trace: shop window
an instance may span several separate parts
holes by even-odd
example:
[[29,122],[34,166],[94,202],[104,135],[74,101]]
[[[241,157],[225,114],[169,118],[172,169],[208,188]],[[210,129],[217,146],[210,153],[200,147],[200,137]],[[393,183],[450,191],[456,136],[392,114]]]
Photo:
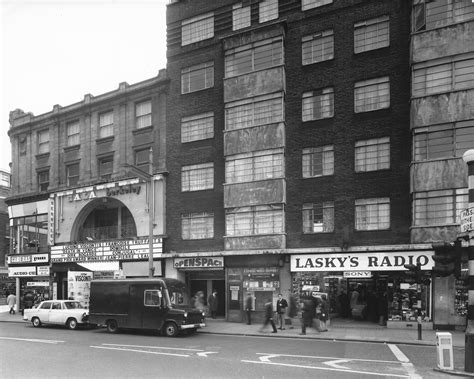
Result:
[[214,37],[214,13],[208,13],[206,14],[200,15],[183,21],[181,25],[181,45],[184,46],[200,41]]
[[356,54],[389,46],[389,39],[390,35],[389,30],[389,16],[382,16],[380,17],[359,22],[354,25],[354,51]]
[[182,215],[182,240],[205,239],[214,238],[214,214],[205,212],[203,213],[196,213],[192,214]]
[[138,129],[145,128],[151,126],[152,126],[152,104],[150,100],[148,100],[136,104],[135,107],[135,118],[136,128]]
[[458,215],[460,211],[466,209],[468,206],[468,189],[449,189],[447,190],[427,191],[414,193],[414,226],[435,226],[452,225],[458,223],[457,215]]
[[307,65],[324,61],[334,59],[334,34],[333,30],[327,30],[325,31],[319,32],[302,38],[302,64]]
[[114,132],[114,126],[113,113],[114,112],[110,111],[109,112],[101,113],[99,116],[99,138],[104,138],[108,137],[113,136]]
[[326,146],[313,148],[307,148],[303,149],[302,154],[302,172],[303,178],[309,178],[322,176],[333,175],[334,173],[334,145],[330,145]]
[[234,31],[248,27],[251,25],[251,7],[249,6],[242,6],[242,3],[241,3],[233,5],[232,19],[233,23],[233,28],[232,30]]
[[282,151],[278,150],[279,151],[264,151],[242,154],[234,156],[226,161],[225,172],[227,184],[233,183],[246,182],[279,178],[283,177],[284,164],[284,156]]
[[12,219],[12,225],[10,230],[11,234],[13,250],[15,254],[25,254],[40,251],[47,251],[48,218],[46,214],[41,214],[39,215],[33,215],[25,217],[21,217]]
[[43,171],[39,171],[37,174],[38,185],[39,191],[47,191],[49,186],[49,170],[45,170]]
[[355,201],[355,227],[357,231],[368,230],[382,230],[390,228],[390,198],[372,198],[370,199],[359,199]]
[[185,68],[181,72],[181,94],[185,94],[210,88],[214,86],[214,62],[209,62]]
[[[412,282],[402,275],[396,276],[391,280],[387,289],[388,311],[388,323],[400,321],[407,322],[417,322],[418,315],[420,315],[422,322],[431,321],[429,313],[430,295],[430,285],[419,284],[421,291],[418,295],[417,288],[417,284]],[[421,308],[418,307],[418,300],[421,300]]]
[[181,119],[181,142],[184,143],[200,140],[209,139],[214,137],[214,112],[208,112],[186,117]]
[[80,125],[79,121],[75,121],[67,123],[66,127],[67,133],[67,145],[68,147],[73,146],[75,146],[80,144]]
[[308,92],[303,93],[302,100],[302,121],[304,122],[313,120],[317,120],[326,118],[330,118],[334,116],[334,88],[326,88],[321,90]]
[[272,20],[277,19],[279,10],[278,7],[278,0],[264,0],[259,2],[259,22],[262,23]]
[[182,187],[183,192],[211,189],[214,187],[214,163],[205,163],[203,164],[190,165],[188,166],[183,166],[181,171]]
[[302,0],[302,9],[303,11],[314,8],[320,7],[324,5],[330,4],[334,1],[332,0]]
[[334,202],[323,202],[321,203],[309,203],[303,204],[302,210],[303,222],[303,233],[326,233],[334,231]]
[[356,113],[367,112],[390,107],[390,85],[388,77],[379,78],[362,81],[355,83],[354,90],[354,109]]
[[78,184],[79,180],[79,163],[75,163],[73,164],[67,165],[66,169],[67,185],[70,186],[74,186]]
[[385,137],[381,138],[355,142],[355,172],[365,172],[386,169],[390,168],[390,141],[389,137]]
[[49,142],[50,142],[49,130],[42,130],[37,133],[38,143],[38,154],[42,154],[47,153],[50,151],[50,146]]
[[251,235],[268,234],[283,233],[284,229],[283,219],[284,215],[283,205],[266,205],[262,206],[245,207],[226,209],[226,236],[236,236]]

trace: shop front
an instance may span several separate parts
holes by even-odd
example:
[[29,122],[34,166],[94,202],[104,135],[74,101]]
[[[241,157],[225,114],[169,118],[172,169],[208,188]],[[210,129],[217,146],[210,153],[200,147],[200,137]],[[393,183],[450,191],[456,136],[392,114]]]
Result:
[[[301,299],[306,297],[326,295],[329,302],[331,318],[337,318],[375,323],[389,327],[400,328],[410,328],[416,325],[419,315],[425,328],[432,328],[432,288],[429,273],[433,266],[433,251],[396,251],[392,252],[352,252],[333,254],[291,254],[291,280],[293,293]],[[407,274],[407,270],[403,265],[419,263],[425,279],[419,285]]]

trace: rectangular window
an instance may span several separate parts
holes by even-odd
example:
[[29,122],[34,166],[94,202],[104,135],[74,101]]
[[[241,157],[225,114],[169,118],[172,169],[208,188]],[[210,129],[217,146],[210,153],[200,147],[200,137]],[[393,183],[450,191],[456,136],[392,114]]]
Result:
[[414,142],[414,160],[417,161],[455,157],[462,157],[465,151],[471,149],[474,144],[474,120],[469,120],[455,123],[436,125],[425,128],[415,129]]
[[474,58],[472,59],[467,59],[426,67],[416,68],[415,66],[413,73],[413,96],[424,96],[439,93],[449,92],[449,91],[466,89],[474,86]]
[[321,203],[309,203],[303,204],[302,210],[303,226],[303,233],[326,233],[334,231],[334,202],[323,202]]
[[354,25],[354,53],[361,53],[366,51],[373,50],[389,46],[389,40],[390,36],[389,27],[389,16],[382,16],[380,17],[360,22],[359,22]]
[[138,129],[144,128],[148,127],[152,125],[152,106],[151,101],[145,101],[143,102],[137,103],[135,107],[136,127]]
[[390,198],[372,198],[370,199],[360,199],[355,201],[355,226],[356,230],[381,230],[390,228]]
[[99,114],[99,138],[103,138],[113,136],[114,134],[113,115],[113,111],[103,113]]
[[162,305],[163,299],[163,295],[161,290],[157,289],[155,290],[144,290],[144,305],[146,306],[159,307]]
[[49,139],[50,140],[49,134],[49,130],[47,129],[48,130],[43,130],[38,132],[37,134],[38,142],[38,154],[42,154],[51,152],[50,151]]
[[259,2],[259,22],[261,23],[276,19],[278,18],[278,11],[279,13],[278,4],[278,0],[264,0]]
[[141,170],[147,173],[149,173],[150,163],[150,148],[146,148],[144,149],[136,150],[135,153],[135,160],[134,165]]
[[99,167],[99,174],[100,178],[105,179],[110,179],[113,172],[113,158],[114,157],[110,156],[108,157],[104,157],[99,159],[98,163]]
[[40,191],[47,191],[49,186],[49,170],[44,170],[46,171],[41,171],[37,173],[38,183],[38,187]]
[[334,34],[333,30],[327,30],[307,36],[302,37],[302,64],[307,65],[323,61],[329,60],[334,58]]
[[245,28],[251,26],[251,8],[252,7],[248,6],[243,7],[241,3],[237,4],[236,3],[233,7],[232,17],[233,25],[233,31],[234,31]]
[[258,151],[260,152],[249,153],[236,155],[226,161],[225,170],[226,180],[226,184],[235,183],[281,178],[284,176],[284,158],[283,151]]
[[334,116],[334,92],[333,88],[326,88],[321,90],[308,92],[303,93],[302,100],[302,122],[316,120],[327,118],[330,118]]
[[322,6],[328,4],[330,4],[334,1],[332,0],[302,0],[302,9],[303,11],[314,8]]
[[214,62],[208,62],[206,63],[200,64],[186,68],[181,71],[181,93],[184,94],[197,91],[206,89],[214,86]]
[[205,212],[203,213],[197,213],[182,215],[182,239],[186,240],[205,239],[214,238],[214,214]]
[[79,178],[79,163],[75,163],[66,166],[66,170],[67,184],[69,186],[74,186],[78,184]]
[[244,207],[227,209],[226,212],[226,236],[232,236],[255,235],[268,234],[284,233],[284,226],[283,222],[284,218],[284,211],[282,205],[263,205],[261,206]]
[[80,144],[80,126],[79,121],[75,121],[67,123],[66,127],[67,131],[67,146],[75,146]]
[[414,193],[414,226],[441,226],[459,223],[458,217],[460,212],[468,207],[468,188],[458,189],[441,190],[421,192]]
[[282,92],[275,94],[262,96],[226,104],[225,117],[226,130],[233,130],[273,123],[282,122],[284,119],[284,101]]
[[355,172],[365,172],[386,169],[390,168],[390,141],[389,137],[359,141],[355,143]]
[[181,171],[182,185],[182,191],[184,192],[211,189],[214,187],[214,163],[203,163],[205,164],[200,164],[185,166],[183,166]]
[[181,118],[181,142],[183,143],[200,140],[208,139],[214,137],[214,112],[207,112],[209,113],[204,113],[187,117]]
[[414,12],[413,31],[426,30],[430,30],[444,26],[449,24],[458,23],[474,19],[474,3],[471,1],[461,1],[443,0],[429,1],[419,0],[414,2]]
[[334,146],[330,145],[325,146],[313,148],[307,148],[303,149],[302,154],[302,170],[303,178],[309,178],[322,176],[333,175],[334,173]]
[[226,51],[225,62],[225,73],[226,77],[231,77],[272,67],[278,66],[283,64],[283,41],[280,37],[269,40],[261,41]]
[[388,76],[374,79],[362,81],[355,83],[354,94],[354,108],[356,113],[373,111],[390,107],[390,85]]
[[184,46],[196,42],[211,38],[214,36],[214,13],[208,13],[203,15],[202,15],[185,20],[182,22],[181,27],[182,38],[181,45]]

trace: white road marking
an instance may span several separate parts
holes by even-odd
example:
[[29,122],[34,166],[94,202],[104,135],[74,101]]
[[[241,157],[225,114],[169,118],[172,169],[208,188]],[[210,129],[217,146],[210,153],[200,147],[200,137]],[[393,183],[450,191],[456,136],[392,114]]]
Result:
[[91,346],[89,347],[100,349],[125,351],[134,352],[144,353],[148,354],[163,355],[174,356],[185,357],[189,357],[189,355],[185,354],[178,354],[161,352],[149,351],[144,350],[120,348],[116,347],[98,346]]
[[210,354],[215,354],[218,352],[214,352],[208,351],[209,352],[203,351],[205,352],[201,352],[195,353],[199,356],[208,358],[207,357],[207,355]]
[[340,360],[335,360],[323,362],[323,364],[330,366],[334,368],[342,369],[346,370],[349,368],[342,366],[341,366],[337,363],[346,363],[350,362],[350,360],[344,359],[338,359]]
[[33,339],[20,338],[4,337],[0,337],[0,339],[8,340],[12,340],[29,342],[33,342],[46,343],[53,344],[64,343],[64,341],[51,340]]
[[397,346],[392,344],[388,344],[388,346],[397,359],[400,361],[407,372],[410,378],[415,379],[420,379],[423,378],[419,374],[418,375],[414,366],[406,356]]
[[397,346],[392,344],[388,344],[388,346],[397,359],[398,361],[403,362],[410,362],[410,361]]
[[198,352],[203,351],[205,350],[199,349],[179,348],[168,347],[160,346],[147,346],[137,345],[117,344],[105,344],[104,342],[103,346],[114,346],[121,347],[119,346],[126,347],[144,348],[157,349],[177,350],[190,351],[196,351]]
[[[258,355],[265,355],[269,357],[280,357],[278,356],[285,357],[307,358],[322,359],[328,359],[333,360],[346,359],[344,358],[337,357],[321,356],[314,356],[296,355],[284,354],[262,353],[255,353]],[[374,363],[399,363],[396,361],[378,360],[364,359],[352,358],[348,358],[349,361],[376,362]]]
[[[270,362],[270,358],[280,357],[279,356],[281,355],[279,354],[272,354],[268,355],[264,355],[266,356],[259,357],[260,361],[265,362]],[[261,354],[259,353],[258,353],[256,354]]]

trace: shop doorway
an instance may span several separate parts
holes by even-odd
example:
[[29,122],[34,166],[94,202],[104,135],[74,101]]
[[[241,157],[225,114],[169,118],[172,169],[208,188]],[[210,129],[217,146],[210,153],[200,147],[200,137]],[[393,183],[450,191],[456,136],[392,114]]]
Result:
[[225,281],[223,280],[212,280],[212,290],[216,290],[217,291],[218,303],[218,307],[216,315],[219,317],[224,317],[225,315]]

